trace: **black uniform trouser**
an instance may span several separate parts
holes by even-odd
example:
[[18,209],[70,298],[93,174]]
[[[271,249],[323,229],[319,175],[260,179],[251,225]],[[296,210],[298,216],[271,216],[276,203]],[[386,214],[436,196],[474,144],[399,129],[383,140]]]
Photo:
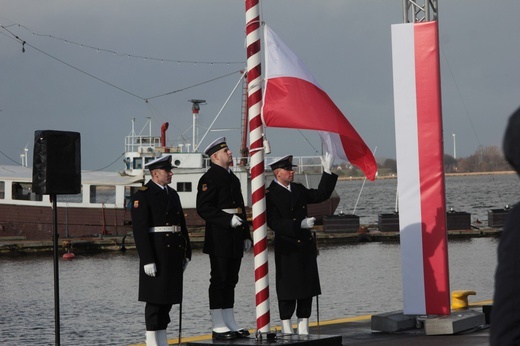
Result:
[[278,302],[280,318],[282,320],[286,320],[291,318],[296,308],[296,316],[299,318],[309,318],[311,314],[312,304],[312,297],[310,298],[294,300],[279,300]]
[[241,262],[241,258],[236,259],[230,258],[224,258],[210,255],[210,263],[211,269],[210,276],[209,297],[210,309],[222,309],[233,308],[234,304],[234,290],[239,278],[239,273]]
[[145,320],[146,330],[148,331],[165,330],[170,322],[169,313],[172,307],[172,304],[160,304],[146,303],[145,308]]

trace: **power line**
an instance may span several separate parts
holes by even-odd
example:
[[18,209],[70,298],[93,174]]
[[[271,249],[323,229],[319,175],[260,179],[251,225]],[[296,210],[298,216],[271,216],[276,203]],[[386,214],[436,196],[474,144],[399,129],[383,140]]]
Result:
[[0,28],[6,31],[13,36],[16,41],[22,43],[22,52],[26,53],[25,52],[25,46],[30,47],[39,52],[73,69],[94,79],[98,81],[114,88],[137,98],[148,103],[149,100],[160,97],[169,95],[205,84],[209,83],[222,78],[226,77],[235,73],[240,72],[240,70],[235,71],[212,79],[189,86],[173,91],[163,94],[145,98],[129,91],[112,83],[108,82],[67,62],[52,55],[38,48],[22,39],[18,36],[9,30],[8,30],[6,26],[0,25]]
[[1,25],[0,27],[6,31],[14,37],[18,41],[22,44],[22,52],[26,53],[25,52],[25,47],[26,45],[43,54],[69,67],[98,81],[105,84],[131,95],[144,101],[146,101],[146,99],[129,91],[115,85],[102,79],[97,77],[92,74],[87,72],[64,61],[32,45],[19,37],[5,27],[5,26]]
[[1,154],[8,159],[13,162],[17,164],[17,165],[21,165],[21,164],[13,159],[7,155],[2,151],[0,151],[0,155]]
[[441,52],[444,57],[447,66],[453,80],[454,85],[460,99],[466,115],[470,124],[476,139],[479,146],[483,146],[480,142],[479,137],[477,133],[474,125],[471,118],[466,105],[462,96],[462,94],[459,88],[453,72],[450,65],[446,55],[442,49]]
[[92,78],[100,82],[110,86],[123,92],[135,97],[144,101],[146,101],[146,99],[140,96],[111,83],[100,78],[95,76],[94,75],[74,66],[58,58],[51,55],[24,41],[24,45],[26,45],[51,58],[71,68]]
[[211,82],[231,75],[237,73],[241,73],[241,70],[237,70],[227,74],[208,80],[204,82],[198,83],[191,86],[179,89],[166,93],[150,97],[147,98],[146,101],[156,98],[157,98],[173,94],[182,91]]
[[101,168],[93,170],[88,170],[92,172],[101,171],[111,166],[117,162],[120,158],[124,156],[124,153],[123,153],[117,157],[114,161],[107,165]]
[[98,52],[102,52],[111,54],[119,57],[123,57],[141,59],[149,61],[164,62],[168,62],[180,64],[195,64],[218,65],[227,65],[238,64],[245,65],[245,61],[230,61],[224,62],[220,61],[207,61],[185,60],[162,58],[158,58],[152,57],[119,52],[112,50],[93,46],[73,41],[48,34],[41,34],[34,32],[25,26],[17,23],[8,26],[17,26],[26,30],[34,36],[42,37],[46,37],[52,39],[61,41],[67,44],[75,45],[84,48],[95,50]]

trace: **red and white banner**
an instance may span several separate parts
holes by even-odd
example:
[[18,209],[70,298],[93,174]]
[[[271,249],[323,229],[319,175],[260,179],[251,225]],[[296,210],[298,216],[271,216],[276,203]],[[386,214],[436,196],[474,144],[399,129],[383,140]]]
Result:
[[392,46],[397,171],[403,293],[404,314],[450,314],[450,297],[444,176],[439,54],[437,22],[392,24]]
[[299,59],[266,24],[264,28],[265,56],[265,87],[262,112],[263,119],[265,126],[314,130],[319,131],[323,146],[333,157],[347,160],[362,170],[368,179],[374,180],[377,170],[377,166],[374,156],[363,140],[331,99],[322,89],[308,70]]

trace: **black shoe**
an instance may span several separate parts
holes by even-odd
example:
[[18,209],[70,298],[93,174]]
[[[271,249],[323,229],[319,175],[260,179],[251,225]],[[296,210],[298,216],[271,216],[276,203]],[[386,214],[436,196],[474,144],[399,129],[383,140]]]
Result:
[[240,329],[234,332],[239,336],[237,337],[244,338],[249,337],[250,333],[247,329],[241,328],[243,329]]
[[230,331],[222,332],[221,333],[213,331],[212,334],[212,338],[218,340],[232,340],[237,338],[238,336],[237,332]]

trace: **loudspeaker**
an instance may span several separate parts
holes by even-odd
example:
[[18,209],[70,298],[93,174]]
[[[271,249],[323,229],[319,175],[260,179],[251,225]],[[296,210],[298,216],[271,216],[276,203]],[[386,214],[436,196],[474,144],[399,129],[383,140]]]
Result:
[[80,134],[76,132],[59,131],[51,130],[39,130],[35,131],[34,142],[33,173],[32,190],[38,194],[77,194],[81,192],[81,168],[80,145]]

